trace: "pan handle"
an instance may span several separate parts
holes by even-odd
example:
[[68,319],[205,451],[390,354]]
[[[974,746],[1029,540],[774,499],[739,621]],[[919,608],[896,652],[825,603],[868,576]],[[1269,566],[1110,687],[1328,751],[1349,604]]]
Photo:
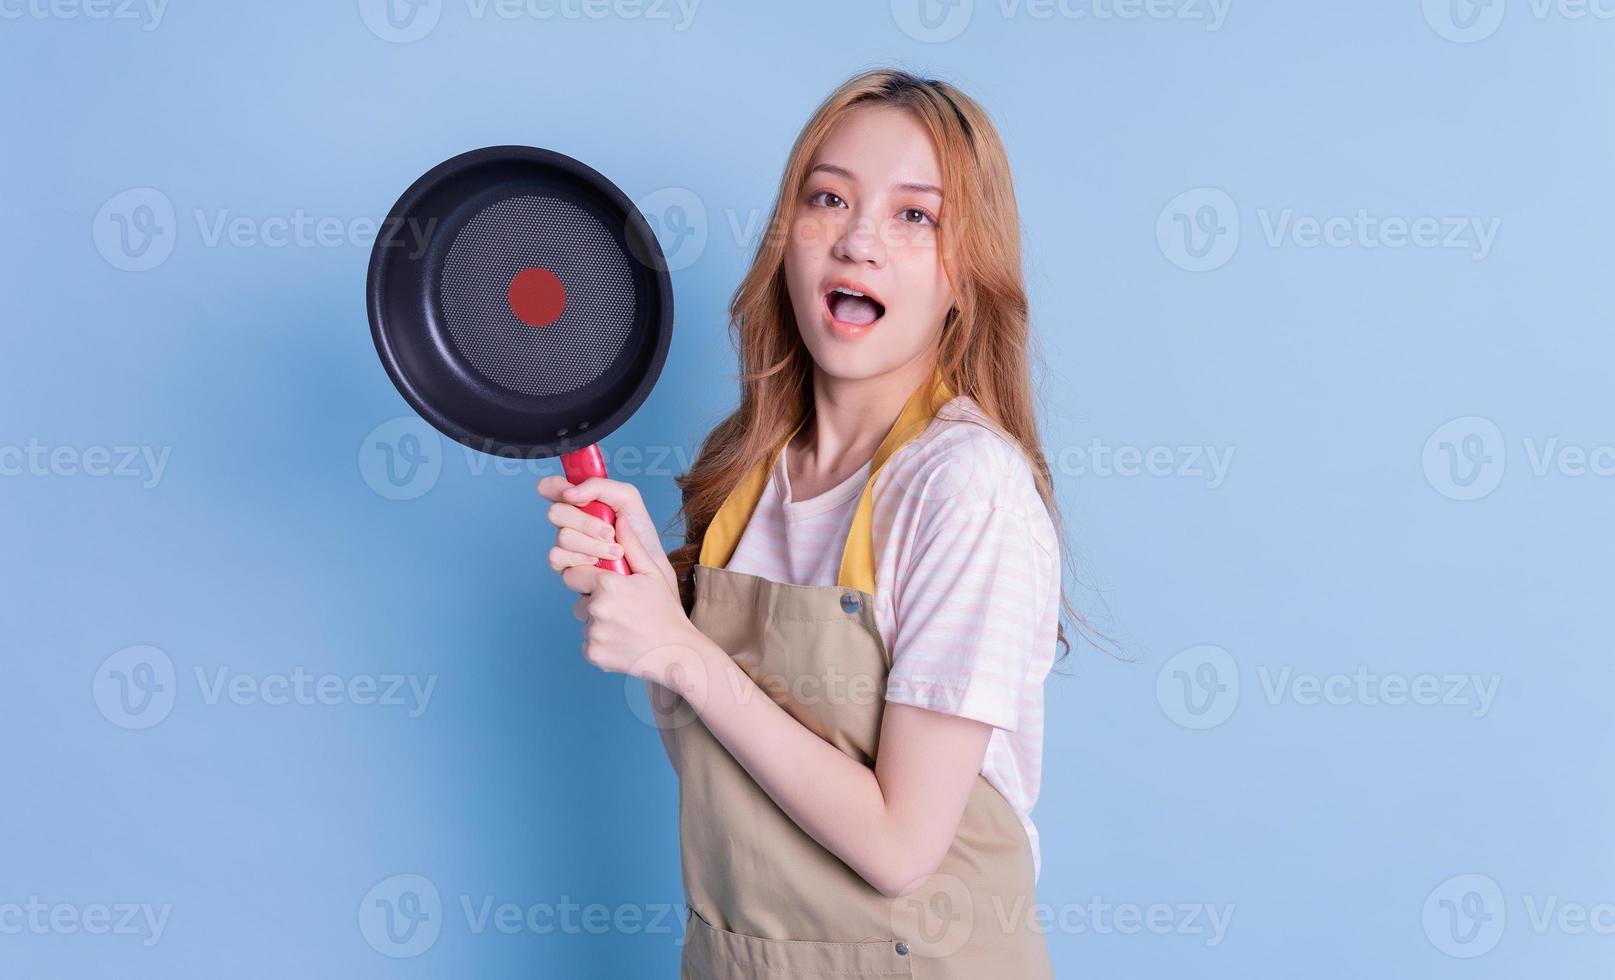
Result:
[[[568,481],[575,484],[592,477],[607,478],[605,462],[597,443],[560,456],[564,474]],[[580,507],[583,511],[615,527],[616,513],[602,501],[596,500]],[[630,570],[625,558],[612,559],[602,558],[597,563],[598,568],[623,574],[629,574]]]

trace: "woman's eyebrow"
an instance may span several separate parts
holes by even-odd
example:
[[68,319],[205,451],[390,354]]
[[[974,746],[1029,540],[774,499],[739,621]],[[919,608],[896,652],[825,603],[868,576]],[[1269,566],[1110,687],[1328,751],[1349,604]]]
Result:
[[[912,182],[901,182],[893,185],[896,190],[918,193],[927,193],[932,194],[940,198],[943,194],[940,188],[932,184]],[[857,178],[848,169],[829,163],[820,163],[815,165],[810,169],[809,174],[821,171],[842,177],[853,182],[857,182]]]

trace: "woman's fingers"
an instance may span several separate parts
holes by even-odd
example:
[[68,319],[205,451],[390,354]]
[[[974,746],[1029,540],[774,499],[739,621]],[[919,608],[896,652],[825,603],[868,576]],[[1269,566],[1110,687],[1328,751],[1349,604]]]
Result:
[[[659,544],[659,537],[638,490],[634,484],[598,477],[588,478],[574,485],[563,476],[548,476],[537,484],[538,493],[552,502],[547,516],[558,528],[557,547],[551,551],[550,564],[570,590],[586,595],[593,592],[600,569],[596,567],[600,558],[624,558],[626,545],[638,545],[634,564],[637,571],[657,570],[677,590],[666,555],[659,547],[653,549],[644,542],[648,539]],[[582,510],[583,506],[597,500],[612,509],[617,527]],[[626,535],[636,535],[637,540],[625,540]]]
[[541,496],[553,501],[562,500],[561,493],[573,485],[564,476],[552,475],[542,478],[537,485],[537,490]]
[[583,595],[588,595],[594,592],[600,574],[618,574],[600,569],[592,558],[586,564],[582,563],[561,570],[561,577],[564,585],[570,590]]
[[634,484],[601,477],[590,477],[570,487],[559,488],[559,500],[581,506],[592,501],[600,501],[617,513],[630,512],[645,512],[645,506],[638,489]]
[[[574,486],[561,477],[551,476],[540,481],[538,488],[541,495],[554,501],[547,513],[548,519],[558,527],[572,527],[605,541],[616,540],[613,525],[584,511],[582,507],[595,499],[603,500],[615,512],[621,512],[625,506],[643,510],[643,504],[639,500],[637,488],[630,484],[596,478],[592,478]],[[609,485],[602,493],[602,485]]]
[[587,556],[592,556],[596,558],[623,558],[624,546],[613,541],[604,540],[571,527],[562,527],[557,533],[557,544],[560,548]]
[[547,499],[581,506],[595,500],[603,502],[614,511],[629,509],[645,509],[637,485],[602,477],[591,477],[572,485],[564,476],[549,476],[542,479],[537,486],[538,492]]
[[583,566],[593,566],[599,561],[599,557],[571,550],[558,545],[550,549],[548,556],[548,562],[552,570],[563,573],[572,568]]
[[556,502],[549,507],[546,517],[558,528],[570,528],[601,541],[615,541],[615,532],[613,526],[583,511],[578,507],[568,503]]

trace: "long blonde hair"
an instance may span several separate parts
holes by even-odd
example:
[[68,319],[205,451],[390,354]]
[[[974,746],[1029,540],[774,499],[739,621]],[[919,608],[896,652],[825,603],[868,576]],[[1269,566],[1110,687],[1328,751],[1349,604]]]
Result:
[[[936,369],[956,395],[967,395],[1016,443],[1030,465],[1039,492],[1058,532],[1062,555],[1068,548],[1031,398],[1028,304],[1022,276],[1019,222],[1008,158],[994,126],[982,107],[949,84],[890,68],[855,75],[832,92],[812,115],[791,149],[768,226],[749,270],[730,300],[730,330],[741,365],[739,407],[708,433],[690,469],[674,479],[683,496],[676,519],[685,522],[685,544],[669,554],[687,611],[693,607],[693,570],[706,529],[731,490],[762,461],[770,457],[812,410],[812,358],[796,326],[783,269],[787,238],[813,156],[828,134],[850,111],[867,106],[891,106],[908,111],[925,127],[939,155],[945,207],[938,238],[956,301],[942,328]],[[1085,631],[1092,628],[1072,610],[1062,584],[1062,607]],[[1057,642],[1070,651],[1063,626],[1057,629]]]

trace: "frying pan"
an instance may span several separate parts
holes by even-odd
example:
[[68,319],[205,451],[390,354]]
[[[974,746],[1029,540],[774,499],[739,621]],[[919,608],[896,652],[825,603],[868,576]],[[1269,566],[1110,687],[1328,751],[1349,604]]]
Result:
[[[608,475],[598,443],[630,417],[652,389],[666,360],[673,320],[673,296],[665,259],[651,228],[624,193],[598,172],[571,157],[539,147],[507,145],[468,151],[435,166],[411,185],[394,205],[372,251],[367,278],[367,301],[372,337],[387,374],[413,409],[440,432],[473,449],[508,457],[537,459],[559,456],[569,482]],[[596,500],[581,509],[614,526],[616,514]],[[625,559],[601,559],[597,567],[627,574]]]

